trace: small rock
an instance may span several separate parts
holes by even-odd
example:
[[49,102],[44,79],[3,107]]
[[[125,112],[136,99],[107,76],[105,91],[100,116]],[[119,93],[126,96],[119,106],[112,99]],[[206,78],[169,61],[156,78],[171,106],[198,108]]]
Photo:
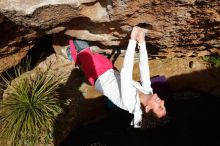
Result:
[[220,49],[216,48],[212,48],[208,50],[213,54],[217,54],[220,55]]
[[192,61],[189,62],[189,67],[192,68],[194,67],[194,62]]
[[1,13],[0,15],[0,22],[1,24],[4,20],[4,17]]
[[188,57],[196,57],[198,54],[196,52],[192,51],[188,53],[187,56]]
[[211,55],[211,52],[210,52],[206,50],[202,51],[201,50],[198,54],[198,57],[206,56]]
[[128,25],[124,25],[120,27],[123,31],[130,32],[132,29],[132,27]]
[[207,48],[205,46],[201,46],[196,49],[198,50],[205,50]]
[[184,54],[180,53],[178,53],[174,55],[176,56],[174,57],[181,58],[185,57]]
[[191,69],[200,68],[201,64],[197,61],[190,61],[189,64],[189,66]]

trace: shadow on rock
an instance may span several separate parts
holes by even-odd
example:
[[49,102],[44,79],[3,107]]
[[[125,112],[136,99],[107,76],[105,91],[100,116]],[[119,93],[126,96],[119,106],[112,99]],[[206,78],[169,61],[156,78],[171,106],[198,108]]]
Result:
[[218,68],[210,68],[206,70],[197,71],[187,74],[179,75],[171,77],[168,80],[173,89],[192,88],[192,89],[201,90],[217,96],[220,96],[220,75],[219,77],[220,71],[220,67],[216,67]]
[[86,80],[83,73],[79,70],[75,68],[76,69],[73,69],[65,85],[59,89],[60,98],[61,98],[63,105],[62,104],[64,111],[58,117],[56,122],[55,123],[54,128],[55,126],[54,137],[54,145],[60,145],[60,144],[69,133],[72,129],[78,126],[87,121],[90,121],[98,119],[104,115],[105,114],[104,99],[101,97],[97,97],[94,99],[85,99],[85,96],[83,92],[79,89]]
[[[154,129],[143,131],[138,130],[131,127],[130,123],[132,116],[127,112],[117,108],[112,109],[108,109],[108,115],[98,120],[93,120],[93,121],[84,123],[77,127],[72,129],[70,133],[64,141],[59,145],[64,146],[110,146],[157,146],[164,145],[175,146],[198,145],[219,145],[219,135],[217,134],[220,128],[219,124],[218,115],[220,111],[218,107],[220,103],[220,98],[205,92],[193,89],[186,88],[179,90],[167,90],[160,95],[163,97],[167,105],[168,116],[170,117],[169,123],[165,126]],[[182,76],[185,80],[189,76]]]

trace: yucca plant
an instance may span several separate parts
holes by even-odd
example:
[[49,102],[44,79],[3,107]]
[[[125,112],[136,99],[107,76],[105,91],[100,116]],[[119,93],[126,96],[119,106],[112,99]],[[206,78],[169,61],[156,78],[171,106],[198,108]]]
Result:
[[5,84],[1,87],[7,86],[4,96],[3,100],[0,106],[0,138],[5,138],[9,139],[12,145],[28,145],[26,146],[35,145],[41,142],[49,137],[53,131],[54,121],[59,113],[63,112],[60,106],[59,101],[57,97],[57,90],[59,86],[63,81],[65,75],[51,73],[47,72],[38,72],[34,77],[26,76],[26,75],[18,78],[11,83],[8,79],[2,76],[1,77]]

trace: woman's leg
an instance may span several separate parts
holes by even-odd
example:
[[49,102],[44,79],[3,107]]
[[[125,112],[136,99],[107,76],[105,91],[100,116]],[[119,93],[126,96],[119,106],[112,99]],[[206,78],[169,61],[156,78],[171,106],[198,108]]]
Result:
[[100,54],[96,53],[93,53],[90,48],[87,48],[83,50],[77,55],[76,65],[81,66],[82,70],[84,73],[86,77],[92,86],[94,85],[97,78],[101,75],[108,70],[113,68],[112,62],[104,56]]

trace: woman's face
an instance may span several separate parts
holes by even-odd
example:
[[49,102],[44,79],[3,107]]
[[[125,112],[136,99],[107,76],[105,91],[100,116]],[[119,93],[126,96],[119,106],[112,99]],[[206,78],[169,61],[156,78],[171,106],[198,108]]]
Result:
[[154,113],[159,117],[157,118],[161,118],[165,116],[166,114],[166,109],[164,105],[164,100],[161,100],[158,96],[157,94],[154,94],[150,97],[149,98],[147,102],[147,106],[145,107],[145,111],[147,112],[152,109]]

